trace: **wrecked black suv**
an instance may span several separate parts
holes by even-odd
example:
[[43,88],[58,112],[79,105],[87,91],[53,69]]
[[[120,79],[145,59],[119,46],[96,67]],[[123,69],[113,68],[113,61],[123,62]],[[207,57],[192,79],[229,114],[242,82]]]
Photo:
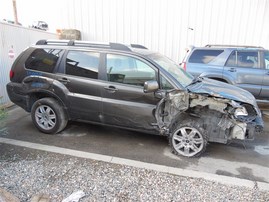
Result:
[[101,44],[78,41],[62,41],[40,40],[33,46],[25,50],[15,61],[10,72],[10,78],[11,82],[7,84],[7,90],[11,101],[31,113],[33,123],[41,131],[45,133],[54,134],[63,130],[69,120],[84,121],[92,123],[118,127],[150,133],[168,136],[172,151],[176,154],[188,157],[198,156],[205,150],[208,142],[226,143],[233,139],[253,139],[255,132],[263,130],[263,123],[260,111],[253,96],[249,92],[228,84],[205,78],[194,78],[183,70],[175,63],[163,55],[150,51],[140,45],[135,44],[128,46],[115,43]]

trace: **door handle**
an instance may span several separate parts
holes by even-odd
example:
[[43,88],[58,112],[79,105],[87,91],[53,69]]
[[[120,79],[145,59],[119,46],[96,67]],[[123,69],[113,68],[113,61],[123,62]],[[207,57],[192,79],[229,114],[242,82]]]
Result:
[[236,72],[236,68],[231,68],[227,71],[233,72]]
[[108,87],[104,87],[104,89],[111,93],[113,93],[119,90],[114,86],[106,86]]
[[63,83],[67,83],[71,81],[69,80],[68,79],[63,77],[64,78],[60,78],[57,80]]

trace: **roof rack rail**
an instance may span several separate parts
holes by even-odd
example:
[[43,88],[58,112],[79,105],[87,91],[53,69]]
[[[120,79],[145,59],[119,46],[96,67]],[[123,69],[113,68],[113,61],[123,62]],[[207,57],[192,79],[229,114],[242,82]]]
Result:
[[131,49],[127,46],[123,44],[117,43],[111,43],[93,42],[87,41],[69,40],[40,40],[35,44],[38,45],[55,45],[72,46],[90,47],[106,48],[109,49],[113,49],[127,51],[131,51]]
[[144,46],[139,44],[138,44],[130,44],[132,48],[136,48],[145,49],[149,49]]
[[73,41],[71,40],[40,40],[38,41],[37,41],[36,45],[70,45],[68,44],[73,45]]
[[263,47],[259,46],[254,46],[240,45],[227,45],[213,44],[208,44],[204,47],[233,47],[248,48],[258,48],[265,49]]

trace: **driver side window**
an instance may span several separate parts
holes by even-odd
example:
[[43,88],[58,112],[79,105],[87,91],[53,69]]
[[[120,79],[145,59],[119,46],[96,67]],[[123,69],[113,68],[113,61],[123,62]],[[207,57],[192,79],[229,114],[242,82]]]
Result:
[[161,89],[168,90],[170,90],[174,89],[174,88],[167,79],[166,79],[161,75],[160,77]]
[[112,54],[107,54],[106,60],[107,80],[113,82],[120,83],[138,86],[144,86],[144,82],[147,81],[153,80],[157,80],[156,74],[157,75],[156,71],[153,69],[147,64],[142,61],[132,57],[122,55]]

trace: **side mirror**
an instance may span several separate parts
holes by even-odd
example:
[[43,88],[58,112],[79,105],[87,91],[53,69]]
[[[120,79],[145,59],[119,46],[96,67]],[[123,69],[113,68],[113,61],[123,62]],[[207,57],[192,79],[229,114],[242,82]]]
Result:
[[146,81],[144,84],[144,91],[145,93],[149,93],[157,91],[159,88],[158,82],[153,80],[151,81]]

